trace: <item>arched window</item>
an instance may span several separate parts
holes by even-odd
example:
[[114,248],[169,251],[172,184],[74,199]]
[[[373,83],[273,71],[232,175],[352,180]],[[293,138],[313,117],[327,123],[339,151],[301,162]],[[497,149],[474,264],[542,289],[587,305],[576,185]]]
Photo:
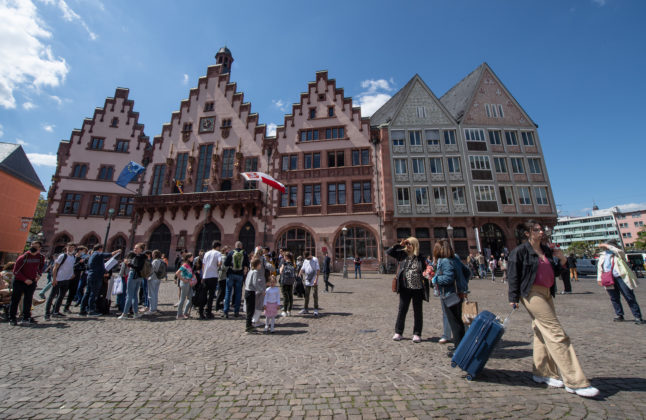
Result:
[[90,251],[95,245],[99,243],[99,239],[94,235],[92,234],[87,237],[82,241],[82,245],[86,246]]
[[527,237],[524,232],[525,230],[523,224],[518,224],[520,225],[517,225],[514,232],[517,245],[519,245],[524,242],[527,238]]
[[342,260],[344,255],[344,245],[343,238],[345,235],[345,252],[346,258],[353,258],[356,254],[362,259],[377,258],[377,242],[373,234],[367,229],[357,226],[349,226],[346,235],[340,232],[335,241],[335,258]]
[[239,241],[241,241],[243,245],[243,249],[249,254],[252,253],[255,246],[255,229],[251,223],[247,222],[242,228],[239,234]]
[[315,242],[312,236],[307,230],[299,228],[293,228],[283,233],[279,238],[276,244],[276,249],[286,248],[293,253],[294,257],[302,256],[305,251],[309,251],[314,256],[316,252]]
[[127,243],[126,245],[126,240],[123,236],[119,235],[113,239],[109,245],[109,249],[105,251],[110,252],[117,250],[121,250],[121,255],[120,253],[119,258],[123,258],[126,249]]
[[216,240],[221,241],[221,233],[218,226],[211,222],[206,224],[200,232],[197,238],[197,241],[195,245],[195,251],[194,255],[198,255],[201,248],[205,251],[211,249],[212,242]]
[[67,243],[71,242],[71,239],[66,234],[62,234],[55,239],[53,246],[54,247],[53,252],[56,254],[63,252],[63,250]]
[[168,256],[170,251],[171,235],[170,229],[164,224],[162,224],[156,228],[151,235],[148,244],[147,249],[152,251],[156,249],[167,256]]

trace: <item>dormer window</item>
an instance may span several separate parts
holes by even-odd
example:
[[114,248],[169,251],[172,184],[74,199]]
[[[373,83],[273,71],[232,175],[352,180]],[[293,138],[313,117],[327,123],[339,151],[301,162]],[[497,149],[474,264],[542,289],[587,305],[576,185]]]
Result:
[[335,113],[334,112],[334,108],[335,107],[332,106],[328,107],[328,117],[334,117]]
[[187,132],[191,132],[192,130],[192,123],[188,122],[186,123],[184,123],[183,127],[182,132],[186,133]]
[[310,108],[309,111],[309,119],[313,119],[316,118],[316,109],[314,108]]
[[112,118],[111,122],[110,127],[118,127],[119,120],[118,117],[113,117],[115,118]]
[[204,112],[210,112],[214,110],[214,103],[213,101],[209,101],[204,104]]

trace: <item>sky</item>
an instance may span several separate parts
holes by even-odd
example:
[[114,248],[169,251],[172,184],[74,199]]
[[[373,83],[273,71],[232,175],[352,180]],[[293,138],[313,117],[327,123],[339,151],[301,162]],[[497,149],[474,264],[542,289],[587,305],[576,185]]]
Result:
[[127,87],[147,136],[155,137],[206,71],[219,48],[226,45],[235,57],[231,77],[271,134],[319,70],[326,70],[362,110],[362,115],[369,116],[418,73],[438,98],[482,63],[486,61],[536,124],[557,206],[560,215],[585,215],[595,203],[600,208],[619,206],[625,211],[646,207],[646,191],[643,181],[645,131],[642,124],[646,110],[646,31],[642,30],[646,14],[645,0],[529,0],[327,1],[323,3],[306,1],[34,0],[0,0],[0,141],[21,144],[46,188],[51,184],[59,141],[70,139],[72,130],[76,128],[121,87]]

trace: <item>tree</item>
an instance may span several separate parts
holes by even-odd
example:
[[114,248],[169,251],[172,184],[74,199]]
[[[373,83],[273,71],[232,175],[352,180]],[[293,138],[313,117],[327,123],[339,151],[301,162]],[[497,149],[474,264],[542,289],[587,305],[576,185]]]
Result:
[[42,224],[46,211],[48,202],[45,196],[42,193],[39,198],[33,218],[30,229],[30,235],[36,235],[42,231]]
[[572,242],[565,252],[566,255],[573,253],[578,257],[592,257],[597,251],[596,244],[593,242],[580,241]]
[[638,238],[633,244],[635,249],[644,250],[646,249],[646,227],[645,225],[638,233]]

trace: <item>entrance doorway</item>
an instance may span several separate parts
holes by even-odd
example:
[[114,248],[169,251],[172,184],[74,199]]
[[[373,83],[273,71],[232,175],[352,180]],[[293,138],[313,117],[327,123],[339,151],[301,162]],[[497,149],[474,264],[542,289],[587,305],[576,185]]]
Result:
[[243,243],[243,248],[250,256],[253,251],[255,246],[255,238],[256,234],[255,229],[251,223],[247,222],[242,228],[239,235],[239,241]]

